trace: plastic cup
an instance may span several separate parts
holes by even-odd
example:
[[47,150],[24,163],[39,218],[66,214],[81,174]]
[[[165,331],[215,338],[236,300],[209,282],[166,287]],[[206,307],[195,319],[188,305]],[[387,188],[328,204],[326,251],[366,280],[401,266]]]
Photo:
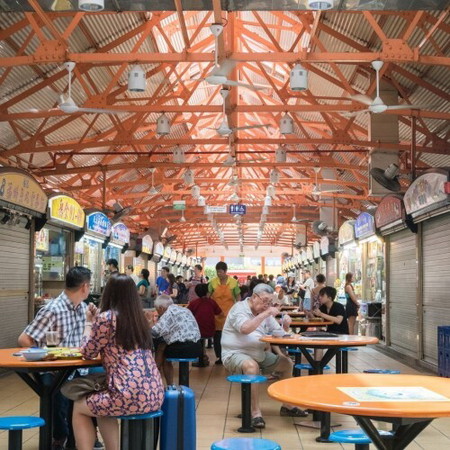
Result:
[[59,343],[59,335],[58,331],[47,331],[46,334],[46,341],[47,347],[57,347]]

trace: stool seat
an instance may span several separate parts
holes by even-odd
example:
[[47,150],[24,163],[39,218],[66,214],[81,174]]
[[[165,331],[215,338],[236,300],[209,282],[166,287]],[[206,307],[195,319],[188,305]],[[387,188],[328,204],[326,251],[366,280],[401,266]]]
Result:
[[31,416],[13,416],[9,417],[0,417],[0,430],[20,430],[38,427],[41,427],[45,425],[45,420],[39,417]]
[[240,374],[237,374],[233,375],[227,376],[227,380],[230,382],[241,383],[263,383],[263,382],[267,381],[267,377],[266,377],[262,375],[254,375]]
[[[304,363],[300,363],[302,364],[297,364],[294,366],[296,369],[303,370],[313,370],[312,366],[310,364]],[[323,367],[323,370],[330,370],[330,366],[327,365]]]
[[271,440],[258,438],[227,438],[220,441],[214,442],[211,447],[211,450],[276,450],[281,450],[281,446],[275,442]]
[[119,416],[118,419],[125,420],[142,420],[151,419],[162,416],[164,411],[160,410],[156,410],[158,411],[153,411],[148,413],[132,415],[124,416]]
[[344,347],[339,349],[341,350],[339,351],[346,351],[344,352],[354,351],[358,351],[358,348],[352,347]]
[[377,374],[400,374],[400,371],[398,370],[380,369],[368,369],[363,371],[364,373]]
[[198,357],[196,358],[166,358],[167,361],[172,362],[198,362]]
[[[352,430],[342,430],[335,432],[331,433],[329,437],[329,441],[338,443],[357,444],[370,444],[372,443],[371,439],[367,436],[363,430],[359,429]],[[381,436],[392,436],[392,433],[385,431],[378,431]]]

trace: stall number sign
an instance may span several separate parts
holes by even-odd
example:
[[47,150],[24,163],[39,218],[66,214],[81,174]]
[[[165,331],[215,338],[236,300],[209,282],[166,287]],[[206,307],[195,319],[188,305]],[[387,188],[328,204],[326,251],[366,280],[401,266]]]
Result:
[[246,213],[246,205],[239,204],[229,205],[229,213],[232,214],[237,215],[235,214],[241,215],[245,215]]

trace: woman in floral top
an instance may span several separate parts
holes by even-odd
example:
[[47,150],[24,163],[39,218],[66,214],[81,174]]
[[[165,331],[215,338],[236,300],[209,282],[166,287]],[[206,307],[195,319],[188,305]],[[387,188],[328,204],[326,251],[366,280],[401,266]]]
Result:
[[152,341],[151,334],[143,312],[134,282],[130,277],[121,274],[109,279],[104,291],[100,311],[90,304],[86,314],[86,325],[81,347],[82,356],[91,360],[100,354],[106,372],[107,386],[104,390],[90,394],[74,403],[73,426],[78,450],[92,450],[95,440],[95,431],[91,417],[97,417],[100,430],[107,450],[119,450],[119,428],[116,416],[141,414],[160,409],[165,394],[160,374],[157,368],[151,351]]

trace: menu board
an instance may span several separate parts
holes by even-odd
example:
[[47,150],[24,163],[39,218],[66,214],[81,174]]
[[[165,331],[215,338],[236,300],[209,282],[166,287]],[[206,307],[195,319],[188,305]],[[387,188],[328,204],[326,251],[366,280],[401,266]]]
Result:
[[32,210],[41,213],[45,213],[47,206],[47,196],[37,181],[25,172],[19,169],[4,167],[0,169],[0,200]]
[[355,236],[357,239],[362,239],[371,236],[375,234],[375,224],[374,217],[371,213],[363,212],[357,216],[354,226]]
[[111,242],[112,242],[116,244],[121,245],[129,244],[130,240],[130,232],[128,228],[125,224],[121,223],[117,223],[112,227],[111,236]]
[[342,245],[341,246],[354,241],[355,240],[354,225],[355,221],[353,220],[349,220],[345,222],[344,222],[340,228],[338,233],[338,237],[339,245]]
[[64,260],[62,256],[42,256],[42,272],[50,274],[45,277],[48,279],[52,279],[56,280],[63,279],[64,275]]
[[95,212],[90,214],[86,218],[86,231],[91,233],[100,235],[106,238],[111,234],[111,223],[109,219],[106,215],[101,212]]
[[151,237],[152,236],[146,235],[142,238],[142,252],[150,255],[151,253],[152,255],[153,245],[153,241]]
[[37,251],[49,252],[49,230],[46,228],[42,228],[40,231],[35,233],[35,246]]
[[77,201],[70,197],[63,195],[59,195],[49,199],[49,214],[51,219],[58,222],[62,222],[75,228],[80,229],[84,227],[85,218],[85,214],[82,208]]

